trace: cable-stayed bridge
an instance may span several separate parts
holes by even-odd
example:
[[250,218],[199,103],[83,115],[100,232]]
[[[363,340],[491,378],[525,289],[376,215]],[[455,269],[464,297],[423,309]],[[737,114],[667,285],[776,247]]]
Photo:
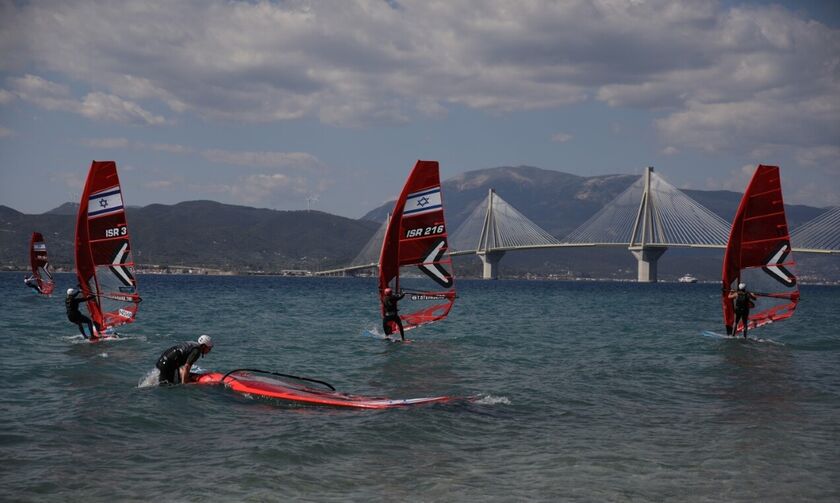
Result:
[[[648,167],[639,179],[566,237],[560,240],[541,228],[490,189],[486,198],[455,231],[449,234],[450,255],[476,254],[482,261],[484,279],[498,278],[500,260],[508,251],[556,248],[611,247],[628,249],[638,261],[638,282],[653,282],[657,281],[657,261],[668,248],[724,248],[728,239],[730,224],[670,184]],[[794,251],[810,253],[840,253],[840,208],[834,208],[793,232],[791,239]],[[319,273],[324,274],[351,272],[377,266],[383,236],[387,225],[386,221],[352,262],[347,267]]]

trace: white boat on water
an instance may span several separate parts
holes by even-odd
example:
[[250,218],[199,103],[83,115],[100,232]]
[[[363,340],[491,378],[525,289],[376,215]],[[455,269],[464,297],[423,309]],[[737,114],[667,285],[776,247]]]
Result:
[[697,283],[697,278],[689,274],[685,274],[685,275],[679,278],[677,282],[684,283]]

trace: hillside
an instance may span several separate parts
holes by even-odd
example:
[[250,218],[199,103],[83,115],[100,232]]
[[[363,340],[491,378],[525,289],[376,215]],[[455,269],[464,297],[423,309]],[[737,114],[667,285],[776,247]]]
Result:
[[[211,201],[191,201],[172,205],[155,204],[143,207],[129,207],[127,211],[136,261],[142,265],[187,265],[234,271],[278,271],[282,269],[327,269],[348,264],[368,241],[394,204],[389,203],[372,210],[361,219],[355,220],[316,211],[279,211],[223,204]],[[443,187],[449,230],[454,231],[485,198],[490,188],[537,224],[559,238],[568,234],[633,183],[638,175],[611,175],[588,177],[524,166],[503,167],[467,172],[445,181]],[[8,268],[25,267],[28,260],[26,249],[31,232],[36,229],[44,234],[55,266],[72,268],[72,250],[77,204],[66,203],[41,215],[26,215],[0,204],[0,266]],[[502,274],[507,277],[529,273],[548,274],[567,274],[605,278],[635,278],[636,262],[627,250],[566,250],[509,252],[502,261]],[[688,272],[708,281],[719,278],[722,250],[674,250],[667,251],[659,263],[660,278],[674,279]],[[732,218],[741,196],[736,192],[686,190],[686,194],[727,220]],[[840,278],[840,261],[835,257],[799,256],[801,276]],[[789,224],[793,228],[818,216],[824,209],[791,204],[787,207]],[[455,260],[460,276],[479,275],[481,265],[476,257],[460,257]]]
[[[370,222],[350,219],[316,211],[279,211],[229,205],[211,201],[193,201],[170,205],[155,204],[140,208],[128,207],[127,214],[136,261],[141,264],[201,266],[226,270],[245,270],[316,269],[335,266],[351,260],[357,249],[361,248],[377,226]],[[25,265],[28,260],[26,252],[31,231],[38,230],[44,234],[53,263],[58,267],[71,267],[76,216],[59,210],[69,207],[69,203],[40,215],[25,215],[0,206],[0,264],[7,267]]]

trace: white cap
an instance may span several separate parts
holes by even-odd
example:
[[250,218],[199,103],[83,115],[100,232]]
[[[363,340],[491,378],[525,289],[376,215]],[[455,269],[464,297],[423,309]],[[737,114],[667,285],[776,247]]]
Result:
[[213,343],[211,337],[208,335],[204,334],[199,337],[197,341],[200,344],[207,346],[208,348],[212,348],[213,347]]
[[743,283],[739,283],[738,288],[738,289],[742,290],[746,288],[746,284],[742,282]]
[[68,288],[66,293],[68,294],[66,295],[74,295],[78,292],[77,291],[76,289],[71,287],[72,288]]

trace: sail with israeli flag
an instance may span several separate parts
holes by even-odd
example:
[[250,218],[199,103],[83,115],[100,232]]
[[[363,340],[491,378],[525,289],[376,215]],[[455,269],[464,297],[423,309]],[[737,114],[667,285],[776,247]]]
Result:
[[406,295],[399,303],[399,313],[405,330],[444,319],[451,310],[456,296],[451,258],[448,254],[447,230],[444,215],[438,161],[418,161],[409,176],[396,203],[384,237],[379,263],[379,285],[380,301],[384,299],[384,290],[389,287],[396,293],[402,292]]
[[45,240],[40,232],[33,232],[30,241],[30,261],[32,274],[38,283],[38,291],[44,295],[49,295],[53,292],[55,284],[53,277],[52,268],[49,262]]
[[733,300],[729,298],[729,292],[735,290],[739,283],[745,283],[747,290],[757,295],[754,307],[749,312],[748,329],[754,328],[791,317],[798,304],[800,294],[795,272],[795,263],[791,249],[790,240],[781,188],[780,171],[777,166],[759,165],[744,194],[733,221],[725,254],[722,275],[722,301],[724,321],[728,335],[743,329],[741,324],[734,326],[735,315]]
[[135,321],[140,301],[131,250],[130,235],[125,214],[122,191],[114,161],[93,161],[90,169],[82,196],[76,225],[75,256],[77,277],[83,296],[94,296],[87,304],[93,321],[104,330]]

